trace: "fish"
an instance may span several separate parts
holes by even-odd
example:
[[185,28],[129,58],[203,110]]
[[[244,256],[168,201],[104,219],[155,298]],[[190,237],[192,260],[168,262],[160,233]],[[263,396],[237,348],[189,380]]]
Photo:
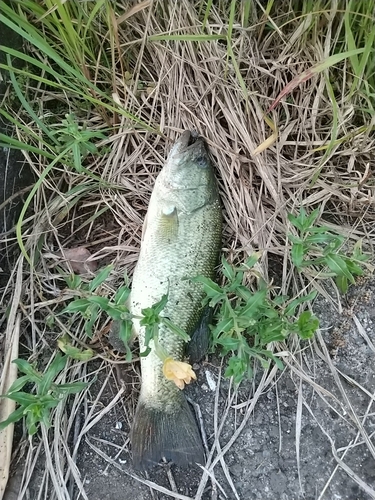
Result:
[[[222,228],[222,211],[217,182],[212,161],[204,139],[196,133],[186,130],[173,145],[166,162],[156,179],[143,226],[140,253],[134,272],[128,308],[133,316],[133,333],[138,336],[141,354],[146,351],[145,330],[139,319],[142,309],[151,307],[167,295],[167,301],[160,315],[193,337],[195,331],[201,328],[200,319],[206,315],[202,305],[204,294],[202,284],[191,279],[201,275],[214,280],[221,248]],[[186,466],[192,463],[204,464],[205,458],[201,435],[197,423],[183,391],[184,382],[180,380],[176,382],[166,377],[163,361],[157,351],[155,343],[151,340],[148,344],[149,353],[141,358],[141,388],[131,433],[133,464],[136,469],[146,470],[164,458],[180,466]],[[171,328],[161,322],[158,333],[158,348],[167,354],[169,360],[180,362],[179,367],[189,367],[188,381],[195,376],[190,365],[184,363],[186,348],[185,340]]]

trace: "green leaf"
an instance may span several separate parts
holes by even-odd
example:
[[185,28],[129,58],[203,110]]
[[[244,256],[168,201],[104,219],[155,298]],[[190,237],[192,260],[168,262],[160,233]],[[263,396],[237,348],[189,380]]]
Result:
[[[9,394],[13,392],[17,392],[21,390],[26,384],[30,382],[30,379],[28,375],[24,375],[15,380],[9,389],[7,394]],[[1,395],[0,395],[1,398],[3,396]]]
[[102,310],[107,311],[109,302],[109,299],[105,297],[94,295],[91,296],[87,298],[87,299],[89,303],[93,303],[98,305]]
[[216,326],[213,328],[212,333],[214,336],[218,336],[223,333],[227,333],[231,331],[234,327],[234,319],[231,317],[227,318],[225,318],[218,322]]
[[202,283],[203,285],[204,291],[206,295],[210,298],[217,298],[218,296],[222,297],[223,295],[223,291],[218,284],[217,284],[212,280],[209,278],[202,276],[198,276],[194,278],[191,278],[191,281],[196,282]]
[[327,235],[324,233],[319,233],[315,234],[311,234],[304,239],[304,243],[306,248],[310,248],[315,245],[319,245],[326,244],[328,241]]
[[347,267],[350,273],[355,276],[362,276],[363,274],[363,270],[359,265],[354,262],[349,258],[346,258],[344,259],[347,265]]
[[96,290],[108,277],[113,269],[113,265],[111,264],[101,270],[95,278],[90,282],[89,287],[89,291],[92,292]]
[[34,404],[39,399],[37,395],[35,395],[20,391],[11,394],[7,394],[4,396],[16,402],[24,408],[29,406],[30,404]]
[[29,435],[31,436],[35,435],[38,429],[38,425],[41,417],[32,413],[28,413],[26,416],[26,425]]
[[303,206],[302,208],[301,206],[299,215],[297,217],[290,213],[288,215],[288,220],[303,234],[310,230],[317,218],[319,214],[319,209],[314,209],[308,217],[306,211]]
[[177,325],[173,323],[167,318],[163,317],[162,319],[161,317],[161,323],[168,327],[169,330],[180,337],[185,341],[183,342],[189,342],[190,340],[190,336],[181,328]]
[[132,338],[133,332],[133,324],[131,321],[127,320],[121,320],[120,323],[119,338],[124,345],[126,353],[125,357],[127,361],[131,361],[132,357],[132,353],[130,349],[129,344]]
[[304,296],[302,296],[292,300],[287,306],[284,311],[284,315],[287,317],[294,315],[297,307],[298,306],[303,303],[314,300],[315,296],[316,298],[317,292],[313,291],[308,294]]
[[132,315],[126,307],[122,305],[118,305],[116,306],[109,306],[106,311],[107,315],[116,321],[123,320],[130,320],[132,319]]
[[345,276],[350,283],[356,283],[352,275],[348,269],[346,262],[339,255],[335,254],[327,254],[325,260],[327,265],[331,270],[333,272],[338,276]]
[[72,313],[79,312],[83,313],[86,311],[90,304],[87,298],[83,299],[77,299],[69,303],[62,311],[62,313],[66,313],[67,312]]
[[83,350],[72,345],[69,340],[69,336],[62,336],[58,341],[58,347],[70,358],[81,361],[87,361],[91,359],[94,355],[94,351],[91,349],[87,349]]
[[240,285],[234,288],[234,290],[227,290],[237,294],[239,298],[240,298],[246,302],[252,298],[253,294],[248,288],[242,285]]
[[97,319],[98,319],[99,307],[97,304],[91,304],[89,308],[87,309],[85,314],[86,320],[84,327],[86,334],[90,337],[88,338],[92,338],[93,331],[93,327]]
[[240,357],[234,355],[228,360],[228,365],[225,372],[225,376],[229,378],[229,377],[233,377],[233,382],[237,385],[242,381],[247,370],[247,365],[246,360]]
[[145,350],[139,353],[140,357],[145,357],[151,352],[151,348],[150,347],[146,347]]
[[130,289],[126,286],[121,286],[116,293],[114,300],[115,303],[118,304],[126,304],[127,301],[130,294]]
[[342,294],[346,294],[348,290],[349,285],[346,276],[336,276],[335,281],[336,284],[339,290]]
[[296,243],[298,244],[293,244],[291,251],[291,256],[293,264],[299,269],[303,261],[304,255],[304,244],[300,244]]
[[275,364],[276,364],[279,370],[283,370],[284,369],[284,365],[281,359],[277,357],[274,357]]
[[140,325],[143,326],[152,326],[155,324],[159,324],[160,320],[159,315],[155,313],[154,309],[151,306],[150,308],[146,308],[141,310],[142,318],[140,321]]
[[321,234],[325,235],[327,239],[339,237],[339,235],[331,233],[330,230],[331,229],[327,226],[322,225],[324,226],[318,225],[320,226],[313,226],[309,228],[308,232],[311,234]]
[[271,359],[273,361],[274,361],[279,370],[283,370],[284,366],[280,358],[274,355],[272,351],[268,350],[260,350],[259,353],[260,354]]
[[75,274],[72,274],[68,276],[63,276],[66,283],[69,288],[74,290],[78,289],[82,281],[81,277],[80,276]]
[[53,328],[53,327],[55,323],[55,316],[52,314],[51,314],[46,317],[45,322],[48,328]]
[[222,271],[224,276],[231,282],[235,279],[236,274],[234,269],[224,257],[223,255],[222,258]]
[[307,339],[312,338],[316,331],[319,327],[319,321],[316,317],[312,315],[310,311],[304,311],[299,317],[297,322],[298,326],[298,332],[299,336],[303,339]]
[[213,344],[216,345],[220,345],[222,349],[222,354],[224,355],[231,351],[236,351],[239,347],[242,342],[242,339],[241,342],[238,338],[227,335],[221,335],[220,337],[216,338],[213,339]]
[[131,321],[127,320],[122,320],[120,321],[119,330],[119,337],[122,342],[126,347],[128,345],[132,337],[132,333],[133,325]]
[[141,310],[142,318],[140,322],[140,326],[152,327],[159,324],[161,322],[160,313],[164,308],[168,300],[168,295],[163,295],[162,299],[151,307],[145,308]]
[[288,323],[285,321],[283,321],[279,318],[275,318],[273,319],[260,321],[258,329],[260,343],[262,346],[275,341],[282,341],[288,336],[289,332]]
[[62,355],[58,351],[54,359],[45,372],[39,385],[38,390],[38,395],[43,396],[47,394],[51,387],[53,381],[60,372],[64,369],[68,359],[67,355]]
[[330,234],[326,246],[323,251],[323,255],[325,256],[331,253],[336,255],[337,251],[342,245],[345,239],[336,235],[333,236],[333,238]]
[[355,244],[353,249],[352,258],[357,261],[365,261],[369,260],[370,256],[370,255],[363,254],[362,249],[362,240],[358,240]]
[[238,314],[239,316],[249,318],[253,318],[260,309],[266,305],[265,302],[268,291],[265,289],[259,290],[253,294],[251,298],[247,302],[247,303]]
[[302,244],[304,240],[303,240],[299,237],[297,237],[290,233],[288,233],[288,239],[294,244]]
[[166,305],[168,301],[168,294],[164,294],[166,295],[163,295],[160,301],[156,303],[152,306],[152,310],[154,311],[155,315],[160,315],[160,314]]
[[304,224],[306,213],[303,207],[301,207],[299,216],[297,217],[290,213],[287,215],[288,219],[291,223],[294,226],[302,232],[304,231]]
[[48,429],[52,426],[51,417],[51,410],[48,408],[43,408],[42,407],[41,412],[39,419],[39,422],[44,424],[44,426]]
[[258,261],[261,256],[261,253],[259,252],[253,252],[255,253],[251,254],[245,262],[243,266],[242,267],[241,265],[239,270],[244,270],[246,271],[252,269],[254,266]]
[[8,418],[0,423],[0,431],[4,430],[7,426],[13,423],[15,423],[22,419],[24,415],[24,407],[19,407],[21,408],[18,408],[10,414]]
[[41,380],[42,376],[42,374],[35,369],[32,365],[25,360],[19,358],[12,361],[17,365],[19,371],[20,371],[24,373],[29,376],[30,380],[31,381],[37,383]]
[[148,41],[180,41],[185,42],[183,41],[192,42],[194,41],[199,42],[206,42],[216,40],[222,40],[226,39],[226,35],[221,35],[213,34],[209,35],[203,34],[184,34],[182,35],[152,35],[148,37]]
[[277,295],[271,301],[274,306],[280,306],[284,304],[289,298],[289,296],[285,295]]
[[313,210],[309,216],[307,216],[304,222],[303,226],[305,231],[309,230],[312,227],[319,215],[320,209],[318,208],[314,210]]

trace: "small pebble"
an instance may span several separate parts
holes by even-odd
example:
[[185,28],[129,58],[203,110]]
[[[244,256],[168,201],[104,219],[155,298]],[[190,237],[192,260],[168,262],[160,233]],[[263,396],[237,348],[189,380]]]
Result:
[[209,387],[211,391],[215,391],[216,389],[216,382],[212,374],[209,370],[206,370],[205,373],[207,382]]

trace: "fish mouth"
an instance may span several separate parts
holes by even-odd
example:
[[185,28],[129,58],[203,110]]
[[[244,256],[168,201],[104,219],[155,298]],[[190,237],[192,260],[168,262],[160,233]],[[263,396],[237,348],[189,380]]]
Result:
[[198,146],[201,147],[204,143],[203,139],[196,131],[192,131],[186,130],[175,143],[176,150],[179,154],[188,150],[188,149],[192,149]]

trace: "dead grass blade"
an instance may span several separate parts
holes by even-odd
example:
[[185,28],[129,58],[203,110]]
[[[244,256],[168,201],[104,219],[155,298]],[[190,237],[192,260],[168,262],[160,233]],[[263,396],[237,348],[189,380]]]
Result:
[[296,77],[281,91],[267,111],[268,114],[271,111],[279,104],[282,99],[290,93],[298,86],[302,83],[307,81],[315,75],[327,69],[345,59],[364,52],[364,49],[357,49],[352,51],[348,51],[341,54],[332,55],[325,60],[316,64],[310,68],[306,70]]
[[[9,389],[13,383],[17,378],[17,366],[11,363],[14,359],[18,358],[18,353],[20,333],[20,324],[21,318],[19,313],[16,318],[12,332],[7,331],[6,341],[5,342],[8,349],[6,353],[0,381],[0,395],[4,395]],[[0,499],[3,498],[8,480],[11,460],[13,438],[14,424],[10,424],[4,429],[0,431]],[[0,421],[6,420],[15,409],[15,401],[8,398],[0,399]]]

